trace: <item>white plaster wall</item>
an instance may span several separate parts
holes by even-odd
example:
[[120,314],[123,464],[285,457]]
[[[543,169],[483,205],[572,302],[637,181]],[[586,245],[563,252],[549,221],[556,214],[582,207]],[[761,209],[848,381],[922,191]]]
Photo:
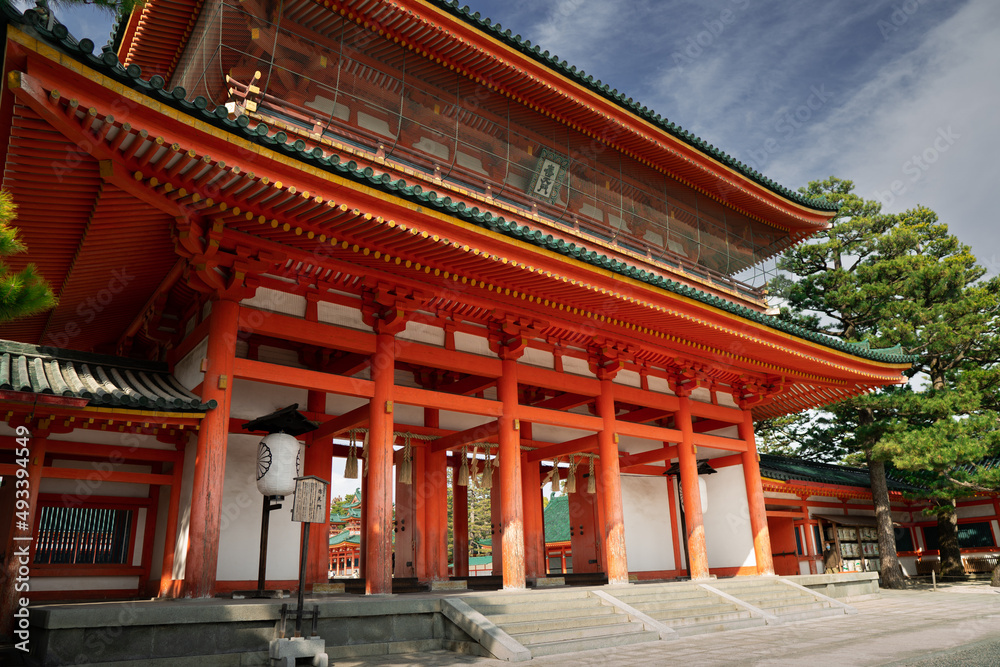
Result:
[[317,304],[317,318],[321,322],[357,329],[368,331],[372,330],[364,322],[360,309],[329,302],[320,300]]
[[708,432],[708,434],[720,437],[733,438],[739,438],[738,429],[737,425],[731,425]]
[[483,336],[477,336],[463,332],[455,332],[455,346],[457,350],[470,353],[494,358],[498,358],[496,354],[489,349],[489,343],[487,338]]
[[996,544],[1000,545],[1000,522],[997,520],[992,520],[991,522],[994,538]]
[[242,300],[240,305],[267,311],[281,313],[297,317],[305,317],[307,301],[305,297],[263,287],[258,287],[255,294],[252,298]]
[[30,581],[31,591],[63,591],[86,590],[135,590],[138,585],[139,576],[99,576],[77,577],[40,577],[32,576]]
[[190,527],[190,513],[192,501],[194,472],[197,450],[197,437],[192,435],[185,446],[181,488],[178,506],[177,537],[175,543],[175,550],[172,579],[184,579],[187,549]]
[[988,516],[993,516],[995,513],[992,505],[975,505],[973,506],[958,507],[956,513],[959,518],[970,518]]
[[526,364],[543,367],[551,369],[554,368],[554,356],[552,352],[529,347],[524,350],[524,353],[520,361]]
[[119,447],[123,456],[137,448],[149,449],[174,450],[173,444],[158,441],[155,436],[138,434],[124,433],[116,431],[106,431],[94,429],[85,429],[79,428],[69,433],[55,435],[51,440],[61,440],[75,442],[105,445]]
[[564,356],[562,360],[564,372],[592,378],[596,377],[596,375],[590,371],[588,362],[587,360],[569,356]]
[[811,574],[810,570],[809,561],[800,561],[799,566],[800,574],[805,575]]
[[641,475],[622,475],[621,480],[627,560],[629,572],[668,570],[675,569],[666,478]]
[[308,390],[304,388],[287,387],[245,380],[236,380],[233,384],[233,396],[230,416],[242,419],[254,419],[268,414],[286,406],[297,403],[303,411],[307,407]]
[[[256,461],[259,436],[232,434],[228,439],[224,483],[221,505],[219,555],[217,580],[257,580],[262,503],[262,497],[256,487]],[[267,574],[268,579],[295,579],[297,575],[300,535],[300,524],[291,521],[292,496],[288,496],[282,503],[282,508],[272,512],[270,517]],[[304,444],[299,453],[304,459]]]
[[107,481],[108,474],[112,472],[126,472],[151,473],[151,466],[145,465],[114,463],[110,461],[86,462],[58,459],[53,459],[52,468],[69,468],[85,471],[86,479],[72,479],[42,478],[39,488],[40,493],[59,494],[68,502],[77,499],[85,500],[92,496],[110,496],[140,498],[147,498],[150,485]]
[[700,387],[693,390],[690,396],[691,400],[703,403],[711,403],[711,392],[708,388]]
[[670,388],[667,380],[663,378],[654,376],[647,376],[647,384],[650,391],[672,395],[674,395]]
[[445,333],[443,328],[420,322],[411,321],[406,324],[405,330],[399,334],[398,333],[396,338],[416,341],[440,347],[443,347],[445,343]]
[[731,394],[724,392],[716,392],[716,399],[719,405],[727,407],[738,408],[738,406],[733,398]]
[[615,383],[635,387],[641,387],[641,379],[638,372],[627,370],[621,370],[615,377],[613,381]]
[[173,374],[180,384],[189,390],[193,389],[203,381],[204,374],[201,370],[201,362],[207,355],[208,340],[205,338],[200,342],[182,359],[175,364]]
[[898,559],[905,574],[909,576],[915,576],[917,573],[917,557],[911,557],[899,557]]
[[715,474],[701,476],[705,481],[708,492],[708,508],[703,517],[706,540],[706,547],[709,567],[735,567],[756,565],[742,465],[723,467]]
[[538,423],[532,423],[532,439],[544,442],[560,443],[586,436],[591,434],[591,432]]

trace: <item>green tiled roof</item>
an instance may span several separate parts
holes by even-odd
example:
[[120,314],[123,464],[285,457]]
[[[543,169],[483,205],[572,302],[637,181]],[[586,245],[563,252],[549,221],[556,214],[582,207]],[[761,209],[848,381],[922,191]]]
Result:
[[0,390],[6,390],[87,400],[87,406],[167,411],[204,412],[217,406],[216,400],[205,403],[186,389],[168,372],[165,364],[33,345],[0,339]]
[[564,495],[557,496],[553,494],[544,510],[545,543],[565,542],[570,541],[570,527],[568,505],[568,496]]
[[345,543],[355,545],[360,545],[360,535],[353,535],[348,531],[343,531],[329,538],[329,545],[334,546]]
[[2,3],[2,10],[11,23],[25,25],[42,39],[84,64],[159,102],[179,110],[191,117],[320,169],[422,206],[437,209],[447,215],[580,261],[708,305],[787,334],[863,358],[884,363],[912,363],[914,357],[903,354],[899,346],[882,350],[869,349],[867,343],[850,343],[800,327],[792,323],[767,315],[614,258],[582,245],[556,238],[542,229],[533,228],[452,199],[385,174],[376,175],[371,167],[360,168],[354,160],[343,162],[336,153],[325,154],[318,146],[307,151],[304,140],[291,140],[283,130],[272,134],[263,122],[250,127],[250,120],[246,115],[230,120],[224,105],[210,109],[208,101],[200,95],[188,101],[186,90],[179,86],[167,91],[162,77],[142,78],[138,65],[122,66],[109,46],[98,56],[94,54],[94,42],[86,38],[77,43],[60,23],[48,31],[32,9],[21,14],[8,3]]
[[[870,489],[871,485],[869,473],[866,468],[854,467],[808,461],[803,459],[766,454],[760,454],[760,471],[762,477],[780,481],[802,481],[855,487]],[[894,475],[887,475],[887,484],[890,491],[909,492],[919,492],[921,488],[900,479]]]

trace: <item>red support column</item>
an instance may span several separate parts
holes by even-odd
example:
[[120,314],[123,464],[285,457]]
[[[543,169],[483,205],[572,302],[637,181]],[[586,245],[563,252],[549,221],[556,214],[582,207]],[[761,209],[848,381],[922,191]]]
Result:
[[453,537],[454,577],[465,578],[469,576],[468,501],[468,487],[457,485],[457,479],[461,465],[456,465],[453,469]]
[[[326,491],[326,522],[311,526],[308,546],[306,585],[308,590],[320,583],[326,583],[329,578],[328,562],[329,540],[329,513],[331,485],[328,485]],[[308,444],[303,465],[303,475],[314,475],[332,483],[333,440],[325,437],[321,442]],[[326,413],[326,392],[309,391],[307,401],[308,411],[321,414]]]
[[209,320],[207,355],[207,365],[202,384],[202,402],[217,401],[217,408],[208,411],[199,428],[192,497],[184,586],[186,597],[210,597],[214,595],[218,564],[221,512],[235,353],[238,329],[239,303],[228,299],[219,299],[213,302]]
[[[436,452],[424,446],[426,467],[420,488],[426,490],[424,496],[427,545],[428,566],[427,570],[428,578],[433,581],[443,581],[448,579],[447,502],[448,473],[447,462],[447,449]],[[439,428],[439,415],[437,409],[424,409],[424,423],[426,427]]]
[[183,459],[181,458],[174,462],[169,496],[167,517],[166,521],[160,584],[159,597],[173,597],[176,593],[173,584],[173,572],[176,546],[177,526],[183,466]]
[[390,594],[392,589],[391,563],[392,555],[392,463],[394,418],[392,401],[394,381],[395,343],[393,334],[377,333],[375,351],[372,356],[371,371],[373,386],[373,396],[370,402],[368,466],[366,501],[368,511],[365,539],[366,595]]
[[410,491],[412,495],[413,509],[413,523],[412,521],[414,548],[415,576],[421,581],[429,581],[431,577],[427,517],[426,493],[421,488],[420,480],[424,480],[426,476],[427,449],[423,447],[413,448],[412,459],[412,482]]
[[499,446],[501,489],[501,531],[504,589],[522,589],[526,588],[525,571],[524,529],[521,472],[521,459],[518,417],[517,368],[516,356],[501,348],[501,365],[502,374],[498,381],[497,390],[498,398],[503,406],[503,413],[499,419]]
[[744,421],[738,426],[739,436],[746,444],[746,450],[741,455],[748,502],[751,527],[758,575],[775,575],[765,505],[755,441],[752,413],[749,409],[744,409]]
[[527,580],[545,576],[544,555],[544,531],[542,523],[541,482],[540,468],[541,462],[530,463],[526,461],[526,452],[522,456],[522,492],[524,512],[525,574]]
[[602,420],[602,430],[597,433],[600,459],[600,490],[604,514],[605,560],[609,584],[628,584],[628,575],[618,450],[618,437],[616,431],[616,410],[614,402],[614,389],[611,377],[605,377],[600,380],[601,393],[597,396],[596,405],[598,415]]
[[675,420],[682,435],[682,440],[678,447],[679,465],[687,534],[690,575],[692,579],[707,579],[709,574],[699,486],[696,455],[693,440],[693,427],[691,418],[690,399],[682,395],[679,399],[679,408]]
[[[6,560],[0,586],[0,636],[15,637],[15,642],[24,641],[28,638],[12,634],[16,628],[14,615],[20,606],[20,598],[31,599],[30,591],[19,591],[18,586],[30,578],[30,565],[34,557],[34,536],[31,531],[36,524],[38,498],[46,452],[46,438],[39,433],[31,433],[31,427],[27,427],[27,432],[16,432],[19,438],[27,437],[28,432],[32,437],[27,441],[28,457],[22,457],[18,451],[15,459],[28,458],[27,469],[27,516],[18,513],[25,510],[16,508],[17,499],[13,500],[14,510],[9,517],[10,527],[5,548]],[[20,441],[17,446],[18,450],[22,450],[24,446]],[[27,570],[28,578],[22,576]]]

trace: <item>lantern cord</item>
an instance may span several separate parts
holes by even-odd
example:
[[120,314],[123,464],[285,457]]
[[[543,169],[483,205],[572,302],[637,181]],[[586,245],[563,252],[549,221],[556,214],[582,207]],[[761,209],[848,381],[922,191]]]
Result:
[[576,493],[576,474],[578,463],[575,457],[571,455],[569,461],[569,470],[564,484],[563,491],[565,493]]
[[466,445],[461,448],[461,463],[456,480],[456,484],[459,486],[467,487],[469,478],[468,454]]
[[348,479],[358,479],[357,444],[357,435],[356,431],[352,429],[349,433],[350,440],[348,456],[345,466],[344,478]]

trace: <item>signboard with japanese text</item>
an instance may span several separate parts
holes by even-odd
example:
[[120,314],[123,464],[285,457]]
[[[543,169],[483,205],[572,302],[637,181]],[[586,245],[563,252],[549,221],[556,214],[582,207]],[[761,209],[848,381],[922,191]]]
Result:
[[528,186],[528,194],[537,198],[545,200],[551,203],[559,200],[561,187],[566,178],[569,162],[567,158],[543,147],[540,153],[538,162],[531,180]]

